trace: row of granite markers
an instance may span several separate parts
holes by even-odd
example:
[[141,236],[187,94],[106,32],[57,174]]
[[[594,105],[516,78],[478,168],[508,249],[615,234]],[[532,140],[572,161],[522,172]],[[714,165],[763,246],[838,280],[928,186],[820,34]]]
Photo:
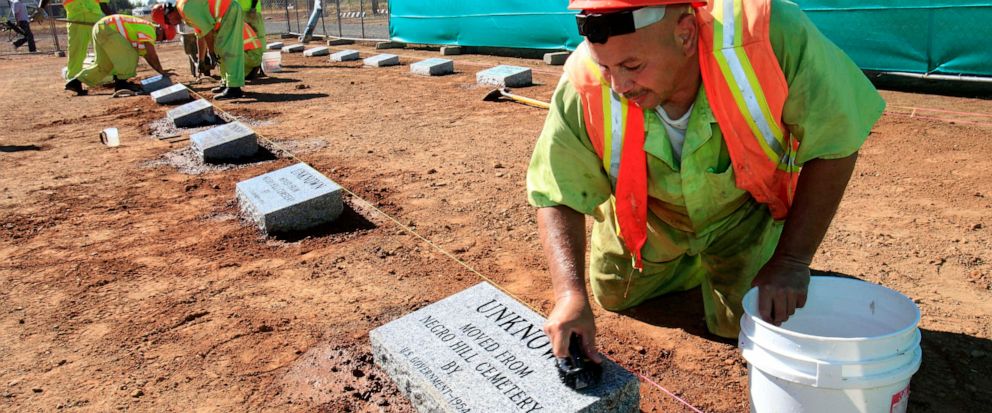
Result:
[[[332,222],[340,216],[344,208],[342,187],[305,163],[302,162],[240,182],[236,186],[236,197],[243,213],[256,223],[265,234],[282,234],[303,231]],[[242,122],[235,121],[228,123],[217,115],[212,104],[204,99],[191,100],[190,90],[183,84],[172,85],[168,78],[156,76],[142,81],[142,85],[156,103],[164,105],[183,104],[168,111],[167,118],[179,128],[213,127],[190,135],[191,147],[204,163],[220,163],[250,160],[259,152],[256,133]],[[488,86],[509,87],[528,86],[532,84],[531,68],[501,65],[476,73],[477,84]],[[411,64],[411,73],[428,76],[435,76],[453,73],[454,67],[452,60],[433,58]],[[399,56],[381,53],[364,59],[365,66],[376,67],[399,65]],[[351,61],[360,59],[359,51],[345,50],[331,55],[333,61]],[[318,47],[306,51],[308,56],[330,55],[326,47]]]

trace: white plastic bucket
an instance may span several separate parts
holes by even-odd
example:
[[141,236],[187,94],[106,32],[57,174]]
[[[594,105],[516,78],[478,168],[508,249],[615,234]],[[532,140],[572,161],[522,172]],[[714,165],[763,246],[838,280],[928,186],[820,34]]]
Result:
[[100,134],[100,139],[102,143],[109,147],[115,147],[120,145],[118,129],[116,128],[108,128],[103,130]]
[[806,305],[779,327],[761,320],[758,312],[756,288],[749,291],[742,300],[745,314],[742,318],[739,345],[749,366],[751,412],[762,413],[905,413],[908,403],[910,378],[919,368],[922,358],[918,325],[920,318],[919,308],[908,298],[888,288],[854,279],[831,277],[812,277]]
[[261,65],[263,72],[268,73],[277,73],[281,71],[281,51],[274,51],[272,52],[267,52],[263,53]]

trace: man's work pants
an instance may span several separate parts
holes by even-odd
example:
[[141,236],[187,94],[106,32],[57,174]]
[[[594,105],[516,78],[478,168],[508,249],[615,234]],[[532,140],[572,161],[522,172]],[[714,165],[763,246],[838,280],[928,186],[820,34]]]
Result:
[[[644,262],[644,272],[617,270],[612,263],[619,257],[606,257],[594,240],[591,252],[591,286],[595,299],[607,310],[620,311],[640,304],[647,300],[670,293],[701,286],[706,323],[709,331],[721,337],[736,338],[739,332],[739,320],[743,314],[742,299],[758,272],[771,257],[777,245],[784,223],[773,220],[766,207],[753,202],[742,207],[751,209],[732,222],[728,222],[715,231],[700,237],[680,232],[668,238],[673,241],[664,248],[671,259],[665,262]],[[593,238],[599,240],[618,239],[604,230],[616,232],[612,217],[602,223],[598,222],[593,227]],[[673,228],[656,226],[655,230],[663,233],[677,230]]]
[[135,76],[139,54],[129,41],[113,28],[100,29],[94,27],[93,36],[96,59],[95,63],[86,67],[76,78],[91,87],[100,86],[110,75],[115,75],[120,79],[128,79]]
[[30,52],[36,52],[36,46],[32,31],[31,30],[29,22],[25,21],[18,21],[17,25],[20,29],[22,33],[22,37],[14,41],[15,48],[19,47],[26,42],[28,46]]
[[83,61],[86,60],[86,50],[89,49],[93,31],[93,25],[83,23],[95,23],[103,17],[103,13],[99,13],[86,9],[79,11],[72,8],[66,8],[66,19],[72,21],[81,23],[68,23],[64,26],[69,33],[69,46],[66,52],[66,57],[70,60],[66,65],[66,79],[71,79],[75,77],[83,70]]
[[215,34],[214,43],[214,49],[219,59],[220,69],[225,85],[229,87],[244,87],[245,57],[243,35],[243,28],[244,22],[243,13],[237,2],[232,2],[231,6],[223,17],[221,25]]

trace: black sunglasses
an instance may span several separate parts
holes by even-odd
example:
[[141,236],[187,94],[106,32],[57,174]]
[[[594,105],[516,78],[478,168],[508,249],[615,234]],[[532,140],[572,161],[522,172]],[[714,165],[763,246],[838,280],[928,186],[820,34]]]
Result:
[[633,13],[630,9],[629,10],[606,14],[593,13],[589,14],[581,13],[576,15],[576,20],[578,27],[579,34],[585,37],[592,43],[606,43],[609,37],[633,33],[636,31]]

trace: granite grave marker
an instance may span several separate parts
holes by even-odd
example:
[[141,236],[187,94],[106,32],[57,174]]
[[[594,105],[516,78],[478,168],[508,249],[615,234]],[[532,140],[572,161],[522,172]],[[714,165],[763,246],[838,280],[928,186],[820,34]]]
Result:
[[273,42],[267,44],[267,50],[280,50],[284,47],[284,43],[282,42]]
[[167,77],[160,74],[155,76],[154,76],[141,80],[141,86],[144,93],[151,93],[169,86],[172,85],[171,79]]
[[352,50],[343,50],[330,55],[330,60],[333,61],[338,62],[353,61],[358,60],[360,55],[358,51]]
[[307,57],[326,56],[330,54],[329,47],[319,46],[307,50],[304,52],[304,56]]
[[184,84],[177,84],[152,92],[150,95],[155,102],[159,104],[168,104],[186,101],[190,99],[189,89]]
[[363,62],[365,66],[380,67],[392,66],[397,65],[400,63],[398,55],[388,54],[380,54],[364,59]]
[[168,118],[173,121],[176,127],[195,127],[217,123],[217,118],[213,110],[212,104],[204,99],[199,99],[170,110],[167,113]]
[[202,160],[206,162],[230,160],[253,156],[257,153],[258,147],[256,135],[253,130],[240,122],[233,122],[193,134],[190,138],[192,146]]
[[343,212],[342,189],[339,185],[305,163],[299,163],[240,182],[236,186],[236,196],[242,209],[259,227],[265,234],[286,233],[305,230],[334,220]]
[[454,66],[452,60],[439,58],[430,58],[410,65],[411,73],[426,76],[439,76],[454,73]]
[[492,68],[477,72],[476,78],[479,85],[489,86],[512,87],[519,87],[530,86],[532,83],[532,72],[530,68],[506,65],[500,65]]
[[542,329],[545,319],[485,281],[470,288],[386,324],[371,331],[370,338],[375,363],[391,377],[420,412],[522,412],[526,413],[573,412],[636,412],[639,408],[639,382],[635,376],[610,360],[604,360],[602,380],[597,386],[576,391],[561,383],[551,350],[551,343]]
[[305,49],[305,45],[300,43],[289,45],[283,47],[282,50],[283,53],[297,53],[301,52]]

